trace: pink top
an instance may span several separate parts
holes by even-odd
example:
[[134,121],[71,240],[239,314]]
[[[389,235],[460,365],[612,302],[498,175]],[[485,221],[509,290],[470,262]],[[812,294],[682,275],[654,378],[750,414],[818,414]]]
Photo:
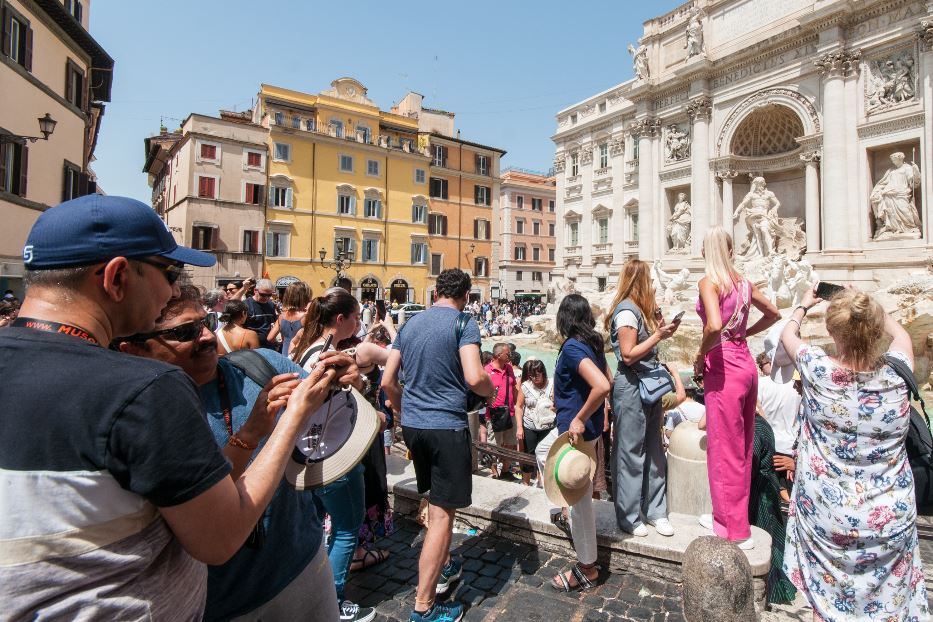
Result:
[[[516,380],[513,366],[509,364],[502,370],[498,369],[493,363],[489,363],[484,368],[488,374],[493,385],[498,391],[496,397],[491,406],[492,408],[508,406],[510,416],[514,416],[516,396]],[[508,403],[506,403],[506,397],[508,394]]]
[[[728,293],[719,292],[720,313],[723,323],[723,328],[721,334],[721,341],[745,341],[751,298],[751,283],[744,278]],[[701,297],[697,302],[696,310],[705,325],[707,317]]]

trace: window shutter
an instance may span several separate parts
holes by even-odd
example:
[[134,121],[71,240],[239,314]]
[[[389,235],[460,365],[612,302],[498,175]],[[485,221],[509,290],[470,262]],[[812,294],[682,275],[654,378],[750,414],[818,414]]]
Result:
[[474,168],[475,172],[479,173],[480,171],[480,158],[479,154],[475,154],[474,157]]
[[31,72],[32,68],[33,35],[33,30],[27,26],[25,36],[25,48],[23,60],[23,66],[27,71]]
[[83,8],[80,2],[76,1],[74,8],[74,16],[76,20],[80,23],[82,18]]
[[286,208],[293,208],[293,189],[287,188],[285,192],[286,196],[285,197]]
[[28,167],[28,147],[24,145],[20,147],[20,171],[19,196],[26,197],[27,191]]
[[477,239],[479,238],[478,234],[479,230],[479,220],[474,220],[473,236],[476,240]]
[[446,236],[447,234],[447,219],[446,215],[441,217],[442,229],[442,235]]
[[12,189],[4,187],[6,177],[7,166],[12,167],[13,163],[11,162],[8,163],[6,158],[7,154],[12,152],[11,148],[8,152],[8,147],[0,146],[0,190],[11,191]]
[[266,256],[273,256],[272,253],[274,245],[273,236],[273,232],[266,232]]
[[243,201],[248,204],[251,204],[253,201],[254,190],[252,184],[246,183],[244,187]]
[[[63,176],[62,197],[62,201],[66,201],[70,198],[69,193],[71,185],[70,180],[69,172],[70,170],[68,166],[63,166]],[[2,179],[4,175],[0,174],[0,179]]]
[[474,186],[474,201],[475,205],[480,203],[479,197],[480,191],[480,187],[478,186]]
[[11,55],[10,17],[9,12],[4,8],[0,14],[0,19],[2,19],[2,51],[4,55],[9,56]]
[[69,59],[66,63],[66,74],[65,97],[70,103],[75,104],[73,97],[74,82],[75,74],[71,61]]
[[255,204],[262,204],[263,200],[263,191],[264,187],[257,184],[253,184]]
[[[356,197],[352,196],[350,198],[350,214],[355,216],[356,214],[356,205],[357,201]],[[351,249],[352,247],[352,240],[351,242]]]
[[89,194],[89,186],[90,182],[89,175],[85,173],[78,173],[78,189],[77,196],[85,196]]

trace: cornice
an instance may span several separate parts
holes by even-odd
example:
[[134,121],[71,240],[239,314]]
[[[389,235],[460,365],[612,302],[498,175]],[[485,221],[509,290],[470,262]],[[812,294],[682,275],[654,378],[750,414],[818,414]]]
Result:
[[857,128],[858,137],[862,139],[924,126],[924,114],[922,111],[909,115],[892,119],[863,124]]
[[689,166],[679,168],[662,172],[658,175],[661,182],[669,181],[683,178],[690,177],[692,168]]

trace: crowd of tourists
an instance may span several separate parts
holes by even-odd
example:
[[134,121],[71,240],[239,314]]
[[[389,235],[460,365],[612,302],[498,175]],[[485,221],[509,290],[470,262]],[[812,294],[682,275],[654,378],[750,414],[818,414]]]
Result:
[[[541,312],[540,304],[470,304],[471,276],[456,268],[437,276],[435,303],[397,328],[383,303],[359,301],[339,286],[317,292],[297,281],[278,294],[268,279],[248,279],[205,292],[187,282],[184,265],[213,266],[214,256],[179,246],[151,208],[131,199],[90,195],[44,211],[31,231],[24,249],[26,296],[0,301],[0,373],[5,380],[1,421],[9,445],[1,456],[0,595],[8,619],[373,620],[376,613],[345,598],[348,573],[393,561],[379,541],[395,529],[386,480],[386,458],[398,429],[428,508],[411,621],[455,622],[464,616],[461,603],[444,599],[461,575],[461,561],[450,553],[456,511],[471,504],[477,445],[489,448],[495,475],[508,478],[516,461],[524,484],[540,486],[554,505],[552,520],[570,534],[577,560],[550,582],[557,591],[587,590],[600,581],[594,499],[611,498],[619,530],[637,537],[675,535],[667,506],[667,450],[682,425],[706,430],[711,511],[698,524],[745,550],[756,547],[752,523],[773,536],[767,599],[786,603],[802,590],[818,620],[880,619],[923,620],[929,616],[917,537],[914,480],[904,440],[911,422],[912,348],[907,332],[868,294],[848,288],[823,301],[810,291],[787,320],[733,264],[732,238],[717,226],[704,237],[705,271],[696,308],[704,330],[692,371],[662,362],[658,346],[678,332],[684,313],[671,317],[658,307],[648,264],[631,259],[623,267],[606,329],[617,364],[612,370],[588,300],[576,293],[563,297],[555,317],[562,345],[553,371],[535,358],[523,362],[509,343],[481,351],[485,328]],[[805,343],[799,331],[815,306],[823,305],[832,348]],[[765,351],[753,357],[746,338],[765,332]]]

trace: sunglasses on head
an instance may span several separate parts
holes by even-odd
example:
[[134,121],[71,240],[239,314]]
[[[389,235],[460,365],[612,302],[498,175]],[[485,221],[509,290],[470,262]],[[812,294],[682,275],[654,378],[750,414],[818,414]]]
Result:
[[209,314],[203,318],[167,329],[134,335],[126,339],[126,341],[135,342],[143,342],[150,339],[159,338],[176,342],[188,342],[196,340],[201,334],[204,327],[212,332],[216,330],[218,325],[217,315]]

